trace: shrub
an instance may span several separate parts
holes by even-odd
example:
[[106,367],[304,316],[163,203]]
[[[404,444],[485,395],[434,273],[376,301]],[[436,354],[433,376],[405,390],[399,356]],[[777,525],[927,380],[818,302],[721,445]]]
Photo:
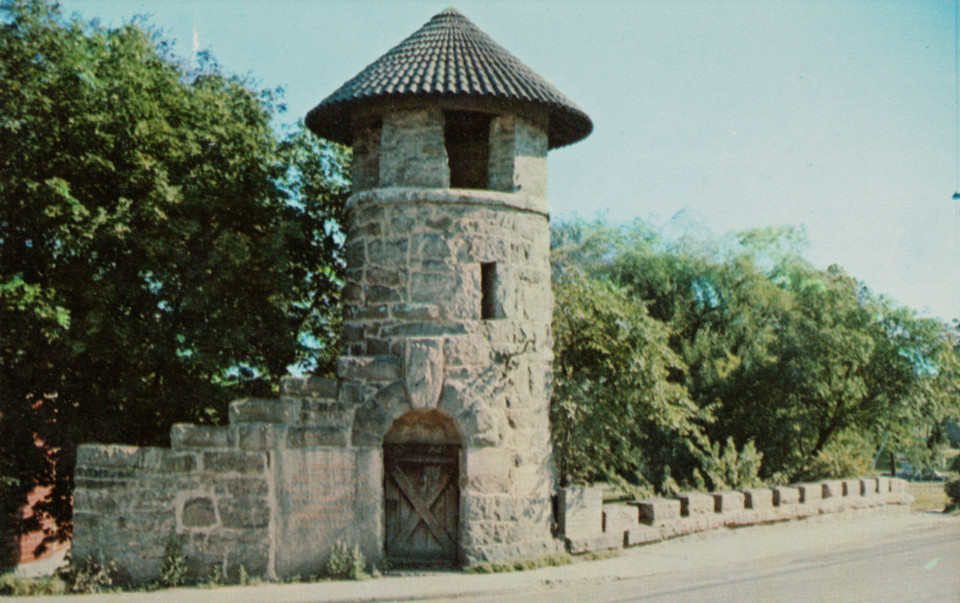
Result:
[[848,478],[867,474],[870,470],[872,462],[872,449],[870,443],[858,434],[847,432],[834,439],[821,450],[807,469],[802,473],[801,478],[810,481]]
[[701,437],[698,447],[690,443],[690,448],[710,482],[708,486],[699,470],[693,469],[693,475],[699,490],[723,490],[753,487],[760,485],[759,475],[764,454],[757,451],[753,441],[748,441],[739,452],[733,437],[728,437],[725,446],[721,447],[720,442],[711,442],[705,437]]
[[960,479],[953,480],[945,484],[945,489],[948,499],[948,503],[945,512],[949,512],[957,510],[960,510]]
[[184,584],[186,580],[187,570],[186,559],[183,555],[179,541],[175,538],[171,538],[166,545],[159,580],[159,584],[164,587],[168,588],[180,586]]
[[357,544],[352,548],[342,541],[338,540],[333,546],[324,567],[326,575],[335,578],[359,580],[366,577],[365,566],[366,560]]
[[116,561],[102,562],[92,557],[78,559],[70,558],[67,566],[58,571],[58,577],[66,583],[68,592],[80,594],[91,594],[112,591],[118,577],[118,565]]

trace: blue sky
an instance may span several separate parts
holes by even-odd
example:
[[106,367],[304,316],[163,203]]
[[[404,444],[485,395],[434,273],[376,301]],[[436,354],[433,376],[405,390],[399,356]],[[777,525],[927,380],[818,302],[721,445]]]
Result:
[[[876,290],[925,313],[947,319],[960,316],[960,205],[950,197],[958,187],[956,105],[956,2],[935,0],[894,2],[829,1],[765,2],[758,0],[643,2],[638,1],[532,2],[486,0],[453,2],[462,13],[584,109],[594,119],[594,133],[581,143],[550,153],[550,210],[555,217],[606,215],[612,222],[641,218],[697,225],[717,233],[781,224],[805,226],[812,246],[807,256],[822,268],[835,262]],[[226,71],[253,76],[262,87],[283,86],[288,110],[283,120],[296,121],[329,93],[452,3],[427,1],[157,0],[62,0],[64,12],[114,25],[145,13],[187,60],[196,48],[210,50]]]

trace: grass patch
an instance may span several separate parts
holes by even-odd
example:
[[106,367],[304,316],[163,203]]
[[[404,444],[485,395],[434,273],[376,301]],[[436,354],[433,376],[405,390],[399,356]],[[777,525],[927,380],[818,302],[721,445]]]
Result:
[[941,511],[946,507],[948,500],[944,486],[944,482],[907,482],[907,492],[913,496],[915,500],[911,508],[914,511]]
[[584,561],[593,561],[612,558],[620,555],[620,551],[616,550],[592,552],[574,556],[564,552],[540,557],[525,557],[506,562],[485,562],[467,567],[463,572],[471,574],[485,574],[532,570],[541,568],[562,566]]
[[57,595],[67,593],[67,584],[57,576],[49,576],[33,578],[27,578],[17,577],[11,574],[0,575],[0,595],[14,596]]

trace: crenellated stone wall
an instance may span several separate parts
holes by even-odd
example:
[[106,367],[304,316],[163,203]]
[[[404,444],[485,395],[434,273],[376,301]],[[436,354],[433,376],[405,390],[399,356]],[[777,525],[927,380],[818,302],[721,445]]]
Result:
[[914,498],[906,492],[906,481],[885,476],[831,481],[708,493],[690,492],[666,498],[648,499],[631,503],[603,504],[601,487],[573,487],[560,490],[560,521],[566,528],[564,535],[567,548],[573,554],[635,546],[683,535],[723,527],[737,527],[807,518],[819,515],[878,508],[884,508],[895,511],[908,511]]

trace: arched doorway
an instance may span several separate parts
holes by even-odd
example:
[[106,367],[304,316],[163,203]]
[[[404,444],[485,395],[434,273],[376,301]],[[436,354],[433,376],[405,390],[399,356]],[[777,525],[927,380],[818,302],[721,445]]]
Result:
[[459,463],[461,438],[452,419],[435,410],[418,410],[409,412],[396,420],[384,439],[385,551],[387,558],[392,566],[450,566],[458,563],[459,489]]

